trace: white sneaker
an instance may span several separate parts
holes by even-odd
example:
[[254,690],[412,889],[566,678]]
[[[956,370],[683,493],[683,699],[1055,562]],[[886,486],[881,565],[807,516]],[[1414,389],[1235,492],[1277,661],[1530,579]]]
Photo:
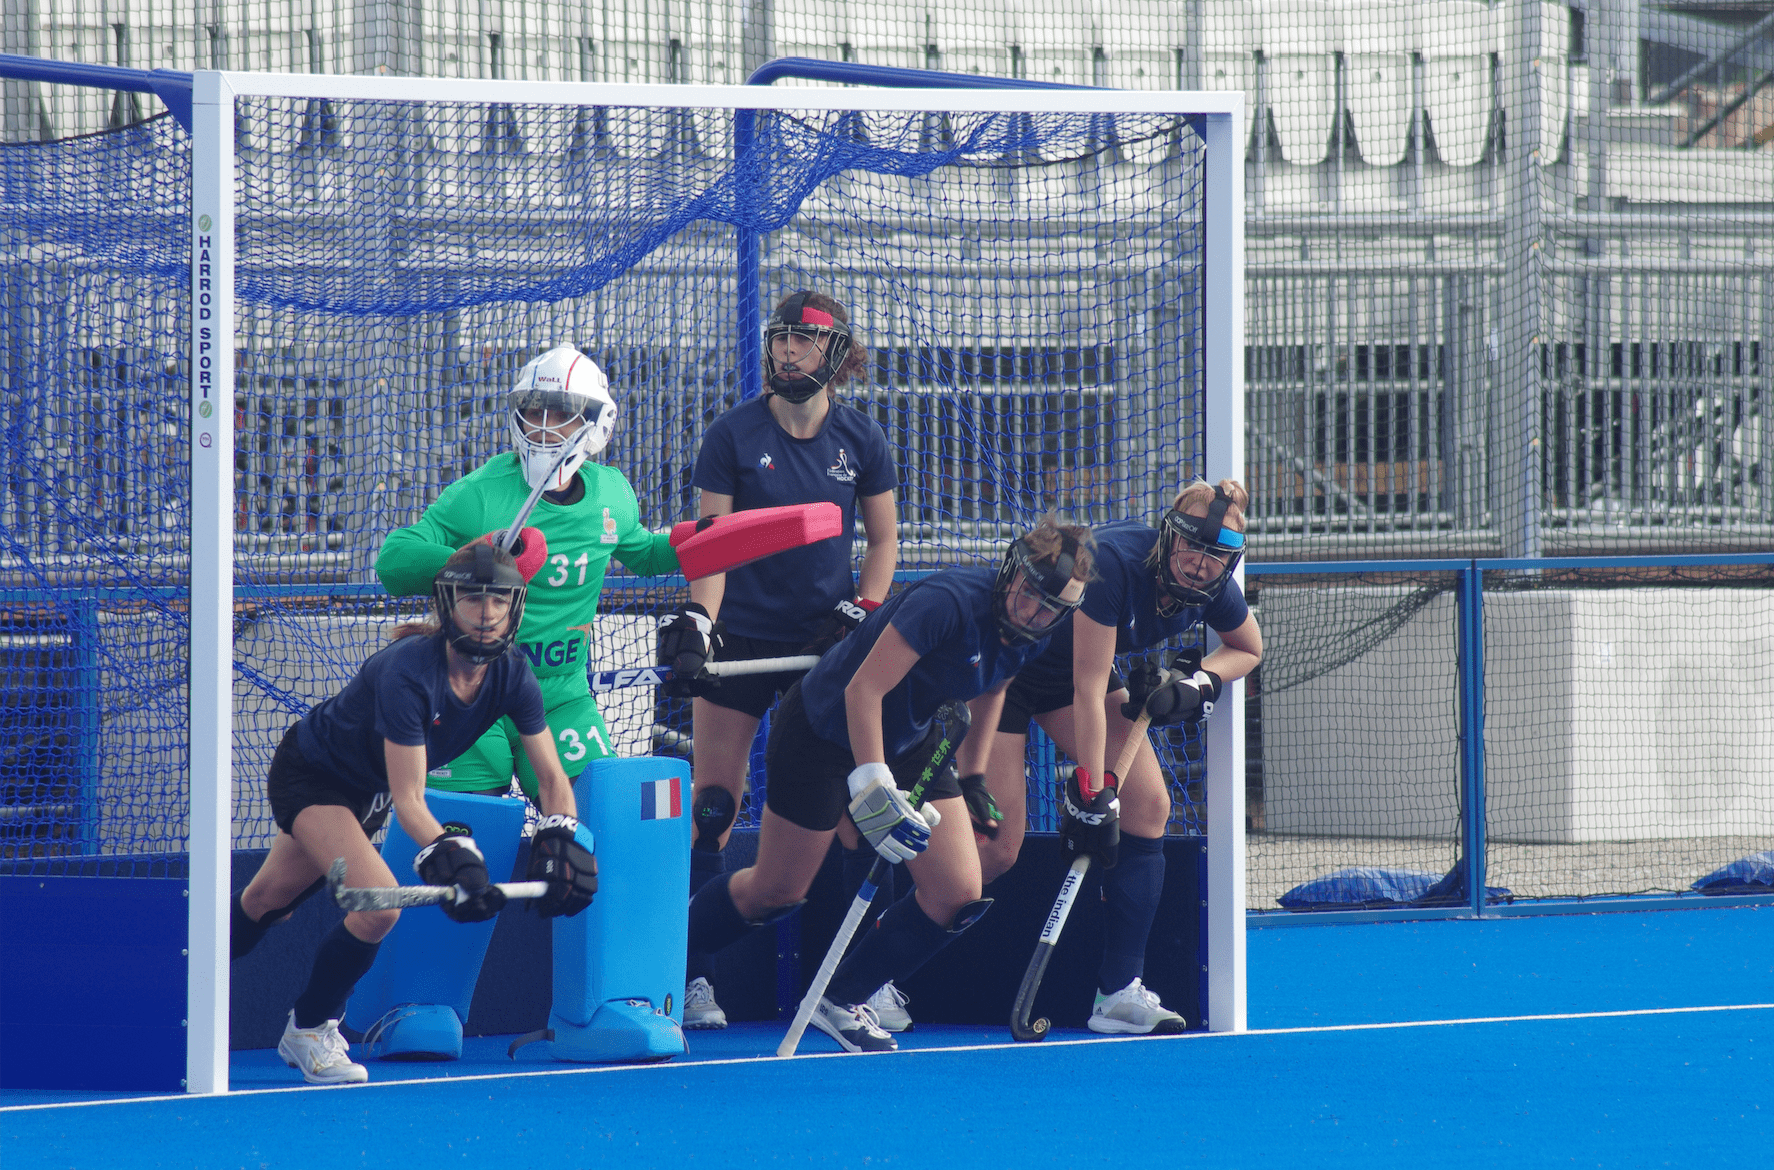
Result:
[[307,1082],[317,1084],[351,1084],[367,1082],[367,1068],[350,1060],[348,1043],[338,1030],[338,1020],[327,1020],[321,1026],[311,1029],[301,1029],[296,1026],[292,1009],[285,1031],[280,1040],[277,1051],[290,1067],[299,1068]]
[[713,996],[712,986],[705,977],[697,977],[686,986],[683,1000],[682,1027],[687,1030],[704,1030],[725,1029],[728,1024],[727,1018]]
[[812,1015],[810,1022],[818,1029],[835,1039],[846,1052],[881,1052],[896,1051],[897,1044],[893,1036],[881,1028],[874,1012],[867,1004],[855,1005],[840,1005],[822,997]]
[[910,998],[890,981],[869,998],[866,1005],[875,1012],[880,1028],[891,1033],[901,1033],[913,1031],[915,1025],[905,1008]]
[[1139,978],[1135,978],[1128,986],[1110,995],[1097,994],[1092,1014],[1087,1025],[1093,1032],[1113,1034],[1177,1034],[1186,1030],[1188,1024],[1182,1016],[1163,1007],[1157,994],[1144,986]]

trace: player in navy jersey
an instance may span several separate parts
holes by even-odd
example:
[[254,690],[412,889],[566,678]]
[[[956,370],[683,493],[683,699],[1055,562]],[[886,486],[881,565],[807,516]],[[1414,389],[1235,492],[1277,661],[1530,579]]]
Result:
[[[496,915],[506,899],[491,881],[469,825],[438,823],[424,801],[427,772],[459,756],[502,717],[511,716],[536,775],[544,817],[533,838],[529,878],[548,882],[548,895],[531,904],[544,916],[576,914],[588,906],[597,884],[591,837],[577,823],[573,791],[557,759],[536,678],[513,640],[521,621],[526,584],[510,555],[481,542],[453,554],[434,578],[435,621],[395,627],[392,644],[372,654],[340,693],[318,704],[288,730],[276,751],[267,778],[267,795],[279,832],[261,869],[231,904],[232,956],[239,959],[321,885],[334,858],[346,859],[348,885],[388,888],[399,884],[370,840],[392,811],[412,839],[426,843],[413,864],[423,882],[458,887],[461,896],[441,908],[458,921],[481,921]],[[336,1028],[346,1001],[401,912],[353,911],[321,942],[307,987],[295,1001],[278,1052],[311,1083],[359,1083],[368,1078]]]
[[1194,481],[1180,493],[1156,530],[1131,521],[1096,528],[1096,571],[1079,611],[1013,683],[993,724],[979,717],[959,759],[963,788],[987,791],[996,797],[999,825],[979,825],[982,868],[988,883],[1011,867],[1021,847],[1026,821],[1025,746],[1031,718],[1079,765],[1066,787],[1065,849],[1090,853],[1104,865],[1105,947],[1090,1028],[1100,1033],[1179,1032],[1187,1025],[1141,982],[1146,946],[1164,882],[1163,840],[1171,811],[1170,794],[1151,745],[1142,744],[1126,777],[1105,774],[1106,763],[1118,758],[1140,710],[1113,669],[1116,654],[1143,651],[1190,634],[1202,620],[1219,633],[1221,644],[1198,665],[1153,693],[1147,705],[1153,726],[1199,725],[1210,713],[1224,683],[1246,676],[1262,658],[1262,636],[1232,573],[1242,553],[1246,491],[1231,479],[1216,486]]
[[[802,290],[783,299],[774,312],[763,337],[766,393],[728,410],[710,425],[698,454],[691,482],[701,491],[699,516],[715,517],[749,509],[830,501],[844,511],[843,535],[690,584],[690,602],[661,620],[658,659],[681,679],[667,690],[693,696],[693,814],[697,836],[692,855],[692,892],[724,869],[722,856],[748,777],[749,749],[763,715],[799,676],[789,673],[736,676],[719,681],[695,675],[712,658],[731,661],[825,652],[886,598],[896,565],[895,470],[884,432],[868,415],[836,399],[835,390],[866,368],[867,350],[855,340],[845,307],[826,295]],[[713,995],[708,958],[691,951],[684,1003],[684,1028],[720,1028],[727,1022]],[[853,534],[858,511],[867,537],[859,581],[852,576]]]
[[995,720],[1008,685],[1077,607],[1093,565],[1090,531],[1046,521],[1010,546],[999,570],[957,567],[936,573],[895,595],[827,653],[784,697],[772,721],[766,754],[767,796],[755,865],[706,882],[691,902],[691,947],[712,953],[742,937],[750,928],[778,920],[799,905],[824,860],[833,834],[846,812],[872,848],[891,862],[905,862],[917,886],[882,912],[878,923],[839,966],[811,1022],[849,1051],[889,1051],[897,1046],[867,1003],[888,982],[908,976],[985,912],[979,859],[950,755],[927,782],[922,807],[914,808],[906,795],[932,758],[944,729],[936,713],[946,701],[980,699],[981,713]]

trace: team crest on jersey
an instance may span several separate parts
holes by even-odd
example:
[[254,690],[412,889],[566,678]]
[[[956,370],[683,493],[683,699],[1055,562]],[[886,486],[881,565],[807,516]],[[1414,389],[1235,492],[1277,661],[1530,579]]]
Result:
[[604,544],[614,544],[618,543],[619,538],[617,521],[612,517],[609,507],[604,507],[603,512],[603,529],[600,541]]
[[774,469],[774,465],[771,457],[767,452],[758,458],[758,465],[762,468],[767,470]]
[[855,473],[848,463],[846,453],[843,448],[838,448],[836,463],[827,469],[828,476],[841,482],[848,483],[855,483]]

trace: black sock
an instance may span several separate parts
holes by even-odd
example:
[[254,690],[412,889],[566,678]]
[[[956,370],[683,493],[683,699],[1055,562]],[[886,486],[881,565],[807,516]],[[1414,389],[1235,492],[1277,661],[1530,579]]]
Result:
[[895,902],[886,909],[860,943],[837,968],[825,997],[837,1005],[863,1003],[886,983],[910,976],[946,945],[953,936],[949,930],[931,920],[917,903],[914,892]]
[[328,1020],[341,1018],[345,1004],[358,981],[373,965],[380,943],[369,943],[356,938],[341,921],[323,940],[318,950],[308,985],[294,1003],[295,1025],[302,1029],[316,1028]]
[[1103,874],[1103,893],[1105,904],[1105,948],[1098,979],[1100,991],[1109,995],[1124,988],[1142,975],[1147,942],[1162,894],[1165,872],[1163,838],[1144,838],[1123,832],[1120,838],[1118,863]]
[[[693,898],[702,887],[725,872],[724,851],[691,849],[690,892]],[[712,958],[709,953],[692,947],[686,952],[686,983],[696,978],[712,978]]]
[[235,893],[231,901],[230,926],[231,958],[236,960],[251,952],[261,940],[269,928],[268,924],[255,920],[245,912],[242,903],[243,891]]
[[691,900],[689,912],[689,947],[691,951],[711,955],[738,941],[750,931],[751,925],[740,914],[732,899],[729,888],[732,873],[723,873],[706,882]]

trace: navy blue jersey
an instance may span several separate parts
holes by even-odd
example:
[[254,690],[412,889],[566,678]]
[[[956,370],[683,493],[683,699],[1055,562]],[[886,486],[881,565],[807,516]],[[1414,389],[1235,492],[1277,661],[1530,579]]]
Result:
[[842,534],[728,572],[719,616],[731,632],[749,637],[786,641],[810,640],[838,602],[856,596],[852,564],[857,500],[894,490],[897,480],[886,437],[878,424],[856,408],[834,401],[817,436],[798,440],[780,427],[762,397],[744,402],[721,415],[709,427],[697,457],[692,480],[694,487],[733,497],[735,511],[828,501],[838,504],[844,515]]
[[[1249,608],[1236,580],[1228,581],[1220,595],[1206,607],[1182,607],[1166,616],[1158,612],[1159,593],[1155,568],[1146,563],[1159,536],[1157,530],[1137,522],[1120,521],[1095,528],[1095,577],[1088,585],[1079,611],[1098,623],[1116,629],[1116,654],[1146,650],[1184,634],[1202,620],[1218,632],[1237,629],[1248,618]],[[1073,622],[1067,621],[1050,641],[1045,653],[1024,671],[1024,684],[1038,680],[1046,687],[1070,684],[1073,662]]]
[[475,701],[463,704],[450,688],[444,637],[411,635],[372,654],[340,693],[316,705],[297,723],[298,745],[309,762],[330,772],[343,786],[364,791],[388,790],[384,740],[403,746],[425,746],[427,771],[453,761],[503,716],[510,715],[522,735],[548,730],[540,687],[523,654],[514,645],[503,657],[490,663]]
[[810,725],[824,739],[844,746],[849,743],[844,690],[887,626],[892,625],[921,659],[882,700],[882,729],[886,754],[890,760],[920,742],[937,708],[946,700],[971,700],[1017,674],[1022,667],[1042,652],[1046,640],[1012,648],[1002,643],[991,600],[996,573],[986,568],[951,568],[932,575],[892,597],[820,660],[801,682],[803,700]]

